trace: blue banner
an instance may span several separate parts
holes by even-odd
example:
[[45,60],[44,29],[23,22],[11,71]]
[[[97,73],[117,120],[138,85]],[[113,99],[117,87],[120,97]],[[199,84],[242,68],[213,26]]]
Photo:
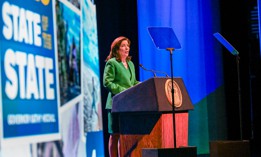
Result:
[[1,122],[1,143],[4,144],[6,142],[20,139],[22,141],[35,142],[59,139],[59,100],[57,62],[54,21],[54,2],[50,0],[1,0],[0,5],[1,9],[0,26],[1,33],[0,34],[1,68],[1,103],[0,108]]

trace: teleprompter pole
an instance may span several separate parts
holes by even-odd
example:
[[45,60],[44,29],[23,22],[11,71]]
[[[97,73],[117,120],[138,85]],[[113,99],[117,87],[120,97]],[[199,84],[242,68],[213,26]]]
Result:
[[238,81],[238,99],[239,103],[238,101],[239,105],[239,118],[240,122],[239,120],[240,124],[240,140],[243,140],[243,133],[242,129],[243,131],[242,127],[243,129],[242,124],[242,112],[241,97],[241,93],[240,78],[240,71],[239,62],[240,58],[239,55],[236,55],[237,69],[237,73],[238,77],[237,75]]
[[174,144],[174,148],[176,148],[176,132],[175,117],[175,106],[174,91],[175,93],[174,88],[174,82],[173,67],[173,57],[172,59],[174,48],[167,48],[166,50],[170,52],[170,56],[171,72],[171,82],[172,86],[171,90],[172,102],[172,114],[173,128],[173,132]]

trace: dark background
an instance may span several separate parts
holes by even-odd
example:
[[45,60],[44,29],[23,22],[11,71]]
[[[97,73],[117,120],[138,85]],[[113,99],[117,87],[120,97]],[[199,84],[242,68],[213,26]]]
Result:
[[[232,55],[225,49],[223,49],[223,56],[224,73],[227,114],[228,115],[227,120],[228,140],[250,140],[252,156],[260,156],[258,149],[260,137],[260,130],[258,127],[260,116],[259,110],[260,100],[260,86],[261,78],[260,74],[261,72],[260,55],[258,27],[256,25],[258,22],[256,13],[257,11],[257,1],[247,0],[220,0],[220,19],[221,29],[220,33],[238,50],[240,55],[239,64],[240,71],[239,69],[240,78],[238,75],[236,57]],[[131,41],[131,51],[132,60],[136,66],[136,72],[137,78],[139,78],[138,39],[137,8],[137,4],[136,0],[108,0],[110,1],[101,0],[96,1],[98,34],[98,40],[100,63],[101,84],[102,84],[103,74],[105,63],[104,61],[109,53],[110,45],[115,38],[119,36],[127,36]],[[104,139],[105,155],[108,156],[108,140],[109,136],[107,132],[107,116],[105,106],[107,96],[107,92],[103,86],[101,91],[103,112]],[[241,99],[242,134],[240,134],[239,95]],[[238,88],[238,78],[239,80],[241,89]]]

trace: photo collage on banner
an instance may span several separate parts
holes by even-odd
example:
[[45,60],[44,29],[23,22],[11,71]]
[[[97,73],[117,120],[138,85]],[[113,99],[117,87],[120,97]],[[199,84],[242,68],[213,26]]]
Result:
[[36,147],[37,151],[37,157],[45,157],[49,156],[60,157],[70,157],[85,156],[85,140],[83,134],[82,128],[83,128],[82,124],[83,120],[82,121],[83,114],[81,113],[82,109],[81,82],[81,45],[80,14],[80,1],[55,0],[55,6],[54,8],[55,12],[57,47],[59,74],[60,107],[61,127],[61,139],[56,141],[51,141],[43,143],[38,143]]
[[[50,111],[46,111],[50,117],[56,120],[57,127],[49,126],[50,130],[59,129],[58,138],[48,139],[40,141],[34,139],[27,145],[23,147],[19,146],[21,149],[16,149],[21,157],[74,157],[104,157],[104,152],[102,118],[99,63],[97,29],[96,12],[96,7],[93,0],[27,0],[19,3],[23,3],[23,7],[32,5],[37,10],[36,5],[29,3],[33,1],[37,4],[54,3],[50,6],[53,12],[45,10],[43,12],[48,12],[51,14],[46,27],[55,31],[50,33],[51,37],[55,37],[56,41],[45,45],[48,46],[52,45],[53,51],[52,55],[49,53],[47,57],[53,57],[55,68],[47,70],[54,72],[54,76],[53,82],[49,81],[49,88],[54,88],[59,96],[55,97],[57,101],[56,109],[57,115],[51,115]],[[7,82],[14,83],[8,77],[9,75],[5,76],[10,80],[3,79],[3,59],[4,55],[2,51],[7,48],[2,49],[2,43],[1,46],[1,87],[4,87],[3,83]],[[9,157],[13,156],[12,150],[6,151],[0,147],[0,157]],[[25,46],[25,50],[21,49],[12,51],[26,52],[32,49]],[[4,23],[1,19],[1,29],[3,29]],[[18,68],[12,70],[18,74]],[[32,97],[36,95],[31,90],[31,92]],[[4,95],[4,89],[2,88],[1,94]],[[13,63],[9,60],[10,68]],[[49,101],[44,103],[51,105]],[[0,109],[4,108],[2,103]],[[38,34],[43,36],[43,32]],[[1,34],[1,44],[3,38]],[[53,22],[49,20],[54,19]],[[48,109],[41,109],[44,111]],[[3,1],[0,4],[3,5]],[[44,78],[44,81],[48,79]],[[51,24],[54,28],[50,26]],[[16,63],[20,65],[21,63]],[[58,117],[60,121],[58,122]]]
[[62,139],[59,141],[53,141],[46,143],[41,143],[37,145],[38,157],[44,157],[52,154],[55,157],[72,157],[97,156],[101,157],[104,156],[102,123],[101,102],[99,75],[98,40],[97,36],[96,13],[95,4],[89,0],[77,1],[57,0],[55,7],[56,12],[57,40],[59,67],[60,94],[61,98],[61,129]]
[[84,132],[86,136],[87,143],[86,144],[87,152],[87,156],[97,156],[101,157],[104,156],[104,151],[102,119],[101,89],[100,84],[99,62],[98,45],[98,40],[96,14],[96,7],[93,1],[89,0],[82,0],[82,36],[83,42],[82,40],[83,46],[83,68],[82,72],[83,80],[84,114]]

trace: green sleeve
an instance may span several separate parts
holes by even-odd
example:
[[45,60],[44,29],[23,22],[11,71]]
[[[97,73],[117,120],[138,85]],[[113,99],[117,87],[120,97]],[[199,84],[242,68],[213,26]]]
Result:
[[122,91],[126,90],[127,89],[121,86],[115,82],[115,68],[113,63],[108,61],[105,66],[103,79],[103,83],[104,87],[108,89],[108,90],[113,93],[111,94],[116,94],[121,92]]

